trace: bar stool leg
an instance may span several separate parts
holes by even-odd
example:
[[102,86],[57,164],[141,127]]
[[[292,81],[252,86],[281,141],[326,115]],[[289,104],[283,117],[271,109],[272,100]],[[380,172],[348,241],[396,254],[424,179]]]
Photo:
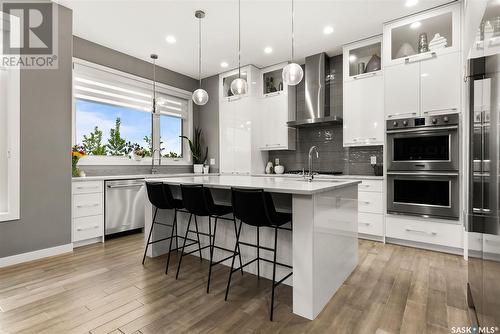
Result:
[[273,321],[274,301],[275,289],[276,268],[277,252],[277,237],[278,229],[279,228],[275,227],[275,234],[274,247],[273,272],[272,287],[271,306],[270,317],[270,321]]
[[150,241],[152,234],[153,228],[155,221],[158,209],[159,208],[155,208],[154,215],[152,220],[151,227],[149,233],[148,238],[145,249],[142,261],[143,266],[145,261],[145,260],[148,247],[149,247]]
[[[241,256],[241,253],[239,245],[238,246],[238,254],[241,270],[240,269],[242,277],[243,275],[243,264]],[[233,218],[235,233],[236,238],[238,238],[238,236],[237,225],[236,220],[233,216]],[[240,227],[241,229],[241,226]]]
[[179,262],[177,269],[176,276],[176,281],[178,278],[182,260],[183,258],[186,242],[188,235],[191,222],[192,218],[193,215],[191,213],[190,216],[187,227],[184,239],[180,257]]
[[234,255],[232,258],[231,268],[226,290],[225,295],[225,301],[227,301],[230,286],[233,270],[237,251],[238,253],[239,245],[239,238],[241,230],[242,224],[241,220],[240,223],[240,224],[236,237],[236,243],[234,251]]
[[[215,217],[214,226],[213,236],[210,237],[211,241],[210,246],[210,256],[209,273],[208,277],[207,290],[206,292],[209,293],[210,284],[211,278],[213,258],[214,251],[215,245],[216,235],[217,221],[217,217]],[[212,235],[210,230],[209,234]],[[209,216],[209,220],[210,222],[210,218]]]
[[201,244],[200,241],[198,225],[197,221],[197,217],[198,216],[194,215],[195,225],[197,239],[198,243],[198,247],[200,262],[202,262]]
[[257,275],[259,281],[260,279],[260,228],[261,227],[257,226]]
[[169,244],[169,250],[167,258],[165,273],[165,275],[167,275],[169,266],[170,258],[172,250],[172,243],[174,236],[174,230],[175,232],[175,236],[177,236],[176,225],[177,227],[177,209],[174,209],[174,220],[172,226]]

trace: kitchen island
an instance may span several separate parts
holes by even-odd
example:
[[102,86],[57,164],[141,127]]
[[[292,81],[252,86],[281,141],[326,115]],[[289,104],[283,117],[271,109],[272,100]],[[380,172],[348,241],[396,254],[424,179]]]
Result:
[[[170,185],[175,196],[180,196],[180,184],[201,184],[212,189],[214,200],[221,204],[230,204],[230,191],[231,187],[262,189],[272,194],[278,211],[292,212],[293,220],[292,232],[280,231],[277,253],[278,262],[287,263],[293,265],[293,276],[284,282],[293,287],[293,312],[309,319],[314,319],[321,311],[356,266],[358,261],[357,217],[358,197],[358,185],[361,181],[335,180],[316,180],[308,182],[301,178],[279,177],[264,177],[233,175],[174,177],[160,179],[151,179],[150,182],[162,182]],[[234,247],[235,239],[233,223],[222,220],[218,222],[216,243],[230,249]],[[256,243],[255,228],[243,224],[240,239],[246,241]],[[168,242],[163,242],[152,245],[147,256],[157,256],[168,251]],[[178,213],[179,234],[183,235],[190,215],[183,213]],[[244,263],[256,257],[256,250],[252,248],[242,247],[241,251]],[[270,246],[274,237],[270,230],[261,232],[260,239],[261,245]],[[263,277],[271,278],[272,272],[271,265],[261,262],[260,272]],[[146,203],[146,226],[144,230],[149,231],[153,211],[151,205]],[[164,238],[171,232],[165,228],[160,227],[153,232],[154,239]],[[156,219],[172,221],[172,212],[162,212]],[[200,230],[207,232],[208,220],[198,219]],[[245,268],[245,272],[256,273],[256,263]],[[228,255],[220,251],[213,254],[216,260]],[[283,277],[288,271],[282,268],[277,273],[277,278]],[[203,258],[209,258],[208,248],[203,254]],[[203,238],[202,245],[208,245],[208,238]],[[230,266],[230,260],[223,263]]]

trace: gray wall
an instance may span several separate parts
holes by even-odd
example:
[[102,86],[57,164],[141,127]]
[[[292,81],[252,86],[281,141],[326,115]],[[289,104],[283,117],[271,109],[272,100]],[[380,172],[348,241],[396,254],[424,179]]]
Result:
[[0,223],[0,257],[8,256],[71,243],[71,116],[72,58],[72,11],[59,5],[59,68],[55,70],[21,70],[21,187],[20,220]]
[[210,172],[219,172],[219,95],[218,88],[219,76],[217,75],[202,80],[202,86],[207,92],[209,96],[209,100],[206,105],[199,107],[195,114],[196,114],[195,121],[195,126],[198,126],[202,128],[205,141],[209,148],[208,155],[208,161],[211,158],[215,158],[216,164],[210,166]]
[[[153,70],[151,62],[134,57],[78,37],[74,35],[73,40],[73,55],[77,58],[125,72],[134,75],[152,80],[153,78]],[[157,67],[156,74],[156,78],[158,82],[189,91],[194,91],[198,86],[198,81],[192,78],[162,67]],[[80,169],[85,171],[87,175],[113,175],[136,174],[146,174],[152,170],[146,166],[96,166],[81,166]],[[161,173],[179,173],[192,172],[192,166],[176,166],[162,166],[158,168]],[[197,105],[193,109],[194,124],[198,123],[197,116],[199,115]]]

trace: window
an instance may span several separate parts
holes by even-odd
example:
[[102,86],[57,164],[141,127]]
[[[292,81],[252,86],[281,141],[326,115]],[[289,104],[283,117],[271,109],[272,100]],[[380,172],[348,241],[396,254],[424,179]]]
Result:
[[[78,60],[74,65],[74,144],[81,144],[88,155],[79,163],[88,164],[109,163],[130,164],[151,163],[151,152],[155,153],[155,161],[162,155],[162,164],[177,163],[190,163],[191,158],[185,142],[180,137],[184,135],[190,137],[192,130],[192,104],[190,99],[191,93],[160,84],[156,84],[156,113],[152,114],[152,82],[138,77],[97,65]],[[131,159],[136,151],[140,151],[145,159]]]

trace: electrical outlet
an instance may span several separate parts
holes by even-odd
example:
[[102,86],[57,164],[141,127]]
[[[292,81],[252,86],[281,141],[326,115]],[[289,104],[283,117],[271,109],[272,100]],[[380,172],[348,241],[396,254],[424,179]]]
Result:
[[215,165],[216,163],[216,162],[215,158],[210,158],[210,165]]
[[370,158],[370,162],[372,165],[376,165],[377,163],[377,157],[375,156],[371,156]]

